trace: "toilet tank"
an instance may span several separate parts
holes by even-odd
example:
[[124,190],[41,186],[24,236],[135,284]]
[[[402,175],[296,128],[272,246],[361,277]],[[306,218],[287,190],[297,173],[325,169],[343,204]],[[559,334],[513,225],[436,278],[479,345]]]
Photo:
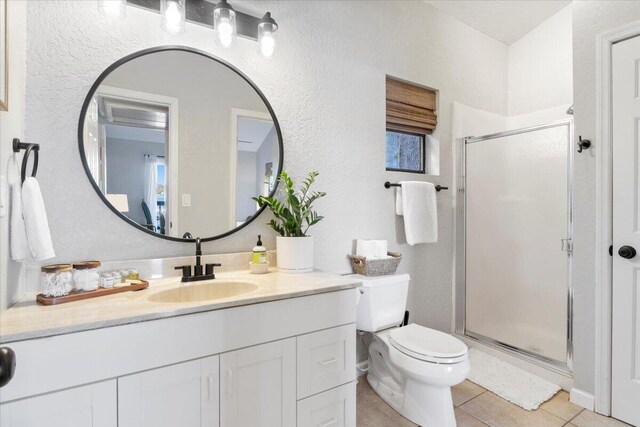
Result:
[[396,326],[402,323],[406,307],[408,288],[410,277],[408,274],[393,275],[374,277],[369,277],[358,275],[352,275],[362,281],[361,293],[357,308],[357,313],[356,328],[363,331],[374,332]]

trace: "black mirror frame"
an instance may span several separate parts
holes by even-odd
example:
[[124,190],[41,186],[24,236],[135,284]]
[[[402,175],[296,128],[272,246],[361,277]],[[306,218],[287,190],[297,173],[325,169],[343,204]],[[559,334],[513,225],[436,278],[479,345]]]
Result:
[[[284,152],[282,133],[276,116],[271,105],[262,92],[247,76],[232,65],[202,50],[183,46],[160,46],[139,51],[121,58],[106,69],[92,85],[81,109],[78,128],[78,146],[83,167],[94,189],[108,208],[127,223],[146,233],[166,240],[182,242],[195,242],[195,239],[187,239],[159,234],[137,223],[120,212],[110,203],[100,189],[92,175],[86,157],[84,147],[84,125],[85,117],[92,99],[100,85],[109,74],[122,65],[134,59],[154,53],[168,51],[182,51],[197,54],[222,64],[240,76],[254,89],[266,106],[272,118],[277,133],[279,146],[279,164],[275,186],[269,197],[273,197],[278,189],[279,179],[283,168]],[[214,241],[226,237],[239,231],[244,228],[257,218],[267,208],[263,206],[257,210],[255,214],[241,225],[221,234],[210,237],[201,238],[202,242]]]

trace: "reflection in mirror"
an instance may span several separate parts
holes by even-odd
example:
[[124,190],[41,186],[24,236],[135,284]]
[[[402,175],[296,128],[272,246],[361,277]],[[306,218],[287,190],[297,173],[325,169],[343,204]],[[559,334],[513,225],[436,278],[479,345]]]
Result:
[[276,123],[262,97],[242,76],[226,65],[208,56],[185,50],[168,49],[137,56],[115,67],[100,83],[87,101],[82,131],[85,166],[105,200],[116,210],[147,231],[160,235],[180,238],[186,233],[207,238],[227,233],[253,219],[259,209],[253,197],[272,194],[281,165],[281,142]]

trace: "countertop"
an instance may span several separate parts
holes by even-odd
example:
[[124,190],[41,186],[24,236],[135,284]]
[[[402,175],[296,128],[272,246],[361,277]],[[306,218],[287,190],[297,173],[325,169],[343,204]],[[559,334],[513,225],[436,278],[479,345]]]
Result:
[[[19,302],[0,315],[0,344],[18,341],[52,336],[163,318],[304,296],[353,288],[360,286],[358,278],[316,271],[304,274],[292,274],[280,273],[271,268],[268,274],[254,275],[245,270],[217,273],[215,280],[183,284],[177,277],[151,280],[149,288],[135,292],[127,292],[74,302],[51,306],[37,305],[34,294],[27,295]],[[244,282],[256,285],[257,289],[247,293],[231,297],[194,302],[151,302],[149,297],[163,291],[179,287],[218,283],[230,281]]]

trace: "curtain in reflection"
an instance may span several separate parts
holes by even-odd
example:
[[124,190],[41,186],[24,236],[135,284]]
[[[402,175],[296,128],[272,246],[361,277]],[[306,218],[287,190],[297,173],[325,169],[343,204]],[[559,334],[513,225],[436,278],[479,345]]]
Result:
[[145,163],[144,165],[145,169],[144,196],[144,200],[152,214],[152,221],[155,221],[154,217],[157,210],[157,199],[156,195],[157,185],[157,165],[158,159],[156,155],[145,155]]

